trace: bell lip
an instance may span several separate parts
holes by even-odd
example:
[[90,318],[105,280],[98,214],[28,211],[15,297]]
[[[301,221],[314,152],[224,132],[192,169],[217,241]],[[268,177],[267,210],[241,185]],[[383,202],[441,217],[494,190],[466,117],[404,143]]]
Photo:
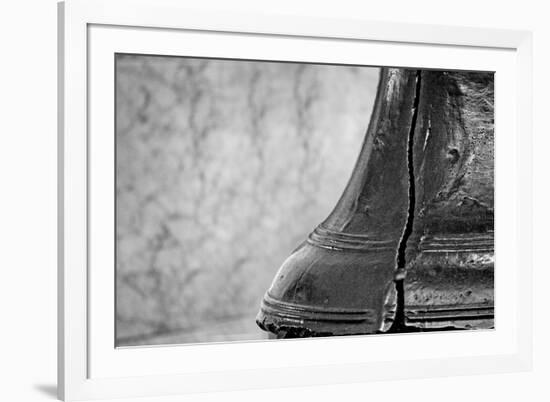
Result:
[[362,309],[339,307],[321,307],[288,302],[277,300],[267,293],[261,303],[260,310],[255,320],[260,328],[266,331],[275,333],[292,330],[304,332],[311,336],[354,335],[375,333],[379,330],[381,315],[372,309]]
[[354,322],[374,322],[377,314],[374,310],[366,308],[361,309],[355,308],[337,307],[329,306],[325,307],[315,306],[283,301],[276,299],[268,293],[264,297],[261,304],[261,309],[268,313],[295,320],[300,319],[323,321]]
[[405,307],[405,321],[407,325],[419,328],[442,328],[453,327],[459,329],[489,329],[494,328],[494,303],[477,303],[464,306],[450,305],[427,306],[417,305],[410,305]]

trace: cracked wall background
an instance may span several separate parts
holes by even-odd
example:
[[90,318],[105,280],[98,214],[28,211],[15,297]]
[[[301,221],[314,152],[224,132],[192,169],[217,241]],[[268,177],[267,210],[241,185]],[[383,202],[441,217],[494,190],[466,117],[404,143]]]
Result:
[[377,68],[218,60],[132,55],[116,55],[116,240],[116,331],[117,345],[262,339],[266,336],[254,323],[259,303],[275,272],[286,257],[333,208],[350,176],[368,124],[378,81]]

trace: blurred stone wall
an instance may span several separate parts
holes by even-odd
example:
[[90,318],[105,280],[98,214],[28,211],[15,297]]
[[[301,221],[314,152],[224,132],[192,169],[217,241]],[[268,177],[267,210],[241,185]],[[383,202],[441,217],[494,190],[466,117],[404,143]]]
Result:
[[116,59],[116,331],[117,345],[245,339],[257,339],[264,336],[253,322],[261,299],[282,261],[332,209],[348,180],[368,124],[378,80],[378,69],[373,68],[130,55],[118,55]]

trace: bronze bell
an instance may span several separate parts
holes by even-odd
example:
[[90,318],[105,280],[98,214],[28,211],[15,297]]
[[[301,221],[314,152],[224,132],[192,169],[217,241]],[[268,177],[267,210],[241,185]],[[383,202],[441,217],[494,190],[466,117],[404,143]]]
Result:
[[260,327],[281,337],[297,337],[360,334],[448,328],[487,328],[493,325],[493,77],[490,73],[472,73],[382,68],[371,119],[359,157],[347,187],[333,211],[284,262],[262,302],[256,321]]
[[258,326],[281,337],[297,337],[370,333],[382,330],[395,314],[395,295],[394,276],[396,265],[396,251],[407,219],[408,187],[407,159],[411,122],[415,119],[418,87],[418,76],[416,70],[396,69],[382,69],[372,116],[359,157],[344,193],[332,212],[287,259],[277,273],[271,287],[265,294],[257,320]]
[[417,124],[414,136],[415,207],[412,234],[407,244],[406,261],[406,275],[404,281],[404,312],[406,325],[422,328],[489,328],[493,326],[494,308],[494,118],[494,73],[423,71]]

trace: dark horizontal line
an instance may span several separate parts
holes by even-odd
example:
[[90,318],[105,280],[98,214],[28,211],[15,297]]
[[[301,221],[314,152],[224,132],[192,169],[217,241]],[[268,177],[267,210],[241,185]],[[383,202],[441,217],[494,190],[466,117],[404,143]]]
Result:
[[416,322],[439,321],[462,321],[473,320],[490,319],[494,319],[494,314],[485,314],[487,315],[457,316],[437,316],[415,317],[411,317],[406,315],[407,322]]

